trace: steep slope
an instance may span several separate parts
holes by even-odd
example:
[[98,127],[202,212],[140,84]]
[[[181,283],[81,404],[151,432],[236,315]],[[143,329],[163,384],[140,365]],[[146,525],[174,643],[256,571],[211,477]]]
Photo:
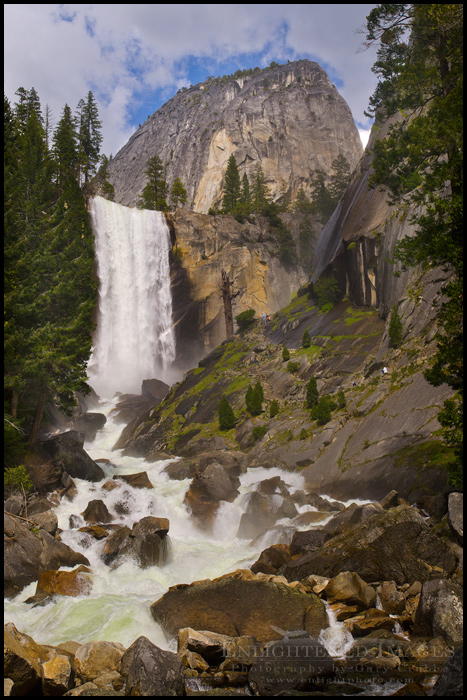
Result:
[[308,193],[311,179],[318,168],[330,175],[332,161],[340,154],[344,155],[354,169],[362,153],[360,138],[349,108],[320,66],[305,59],[284,65],[257,71],[237,78],[216,78],[180,91],[144,123],[112,160],[109,166],[110,180],[115,187],[116,201],[133,207],[145,184],[144,168],[148,159],[156,153],[166,166],[166,177],[169,191],[175,178],[179,177],[187,190],[189,207],[198,212],[205,212],[221,203],[223,178],[229,156],[234,153],[241,175],[246,172],[250,180],[256,165],[261,165],[275,201],[287,196],[292,199],[302,185]]

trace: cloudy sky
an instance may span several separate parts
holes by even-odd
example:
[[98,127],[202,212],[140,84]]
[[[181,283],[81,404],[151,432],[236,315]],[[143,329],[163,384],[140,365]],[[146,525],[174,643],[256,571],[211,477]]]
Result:
[[74,112],[80,99],[92,90],[98,105],[104,139],[101,152],[115,155],[137,128],[181,87],[198,83],[208,77],[234,73],[238,68],[265,67],[273,60],[279,63],[305,58],[316,61],[323,67],[349,105],[364,142],[371,123],[363,114],[377,82],[371,68],[375,59],[375,50],[359,51],[365,35],[357,32],[365,25],[365,18],[374,5],[345,4],[239,4],[170,4],[166,5],[148,4],[5,4],[4,8],[5,48],[4,92],[12,104],[16,101],[15,92],[20,87],[37,89],[43,107],[49,104],[55,124],[60,118],[66,102]]

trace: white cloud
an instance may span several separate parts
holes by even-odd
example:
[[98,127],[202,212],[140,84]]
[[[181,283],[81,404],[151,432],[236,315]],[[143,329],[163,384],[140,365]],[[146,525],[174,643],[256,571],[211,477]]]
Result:
[[366,129],[369,121],[362,115],[376,82],[370,70],[375,53],[356,53],[363,38],[353,31],[363,24],[372,5],[327,5],[293,4],[213,5],[181,4],[65,5],[43,4],[16,5],[6,4],[5,9],[5,93],[13,103],[19,86],[36,88],[43,104],[51,107],[55,120],[59,119],[65,102],[74,110],[79,100],[91,89],[98,103],[104,138],[103,152],[115,154],[138,125],[131,124],[131,113],[135,105],[147,99],[148,115],[157,109],[152,91],[165,87],[167,99],[183,84],[189,84],[190,57],[203,59],[215,75],[218,63],[241,54],[263,54],[264,66],[274,57],[277,61],[311,56],[326,69],[351,108],[359,127]]

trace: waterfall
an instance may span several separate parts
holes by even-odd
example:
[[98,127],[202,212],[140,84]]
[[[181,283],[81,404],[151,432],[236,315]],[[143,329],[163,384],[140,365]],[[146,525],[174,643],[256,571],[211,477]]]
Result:
[[88,365],[89,383],[102,397],[111,397],[116,391],[140,393],[142,379],[157,378],[167,381],[167,374],[175,357],[175,342],[172,324],[172,308],[169,261],[170,235],[166,221],[161,212],[126,207],[96,196],[90,202],[91,221],[95,236],[95,246],[99,280],[99,297],[97,327],[94,337],[92,354]]

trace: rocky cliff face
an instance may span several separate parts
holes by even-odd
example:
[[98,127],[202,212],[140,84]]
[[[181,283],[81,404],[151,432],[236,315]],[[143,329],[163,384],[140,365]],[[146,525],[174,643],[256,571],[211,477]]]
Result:
[[169,189],[178,176],[187,190],[189,207],[198,212],[205,212],[221,203],[223,179],[229,155],[234,154],[241,173],[251,177],[256,165],[260,164],[266,176],[271,193],[276,201],[284,197],[293,198],[301,185],[310,194],[310,181],[318,168],[330,174],[332,161],[340,154],[344,155],[354,169],[362,153],[360,138],[349,108],[320,66],[305,59],[285,65],[266,69],[236,79],[216,78],[180,91],[145,122],[112,160],[109,167],[110,179],[115,188],[116,201],[131,206],[135,204],[145,184],[144,168],[148,159],[157,154],[166,166],[166,178]]
[[[177,366],[185,369],[192,366],[226,338],[226,330],[221,288],[223,269],[232,283],[234,317],[249,308],[255,309],[257,318],[263,313],[271,314],[288,304],[293,293],[301,286],[308,282],[308,268],[301,265],[285,266],[276,255],[277,243],[265,220],[258,218],[255,224],[246,222],[242,225],[229,215],[210,216],[192,212],[186,209],[179,209],[168,217],[173,239],[172,272],[171,282],[177,351]],[[302,256],[300,248],[298,229],[300,215],[284,214],[284,219],[295,240],[299,260]],[[315,224],[317,235],[320,225]]]

